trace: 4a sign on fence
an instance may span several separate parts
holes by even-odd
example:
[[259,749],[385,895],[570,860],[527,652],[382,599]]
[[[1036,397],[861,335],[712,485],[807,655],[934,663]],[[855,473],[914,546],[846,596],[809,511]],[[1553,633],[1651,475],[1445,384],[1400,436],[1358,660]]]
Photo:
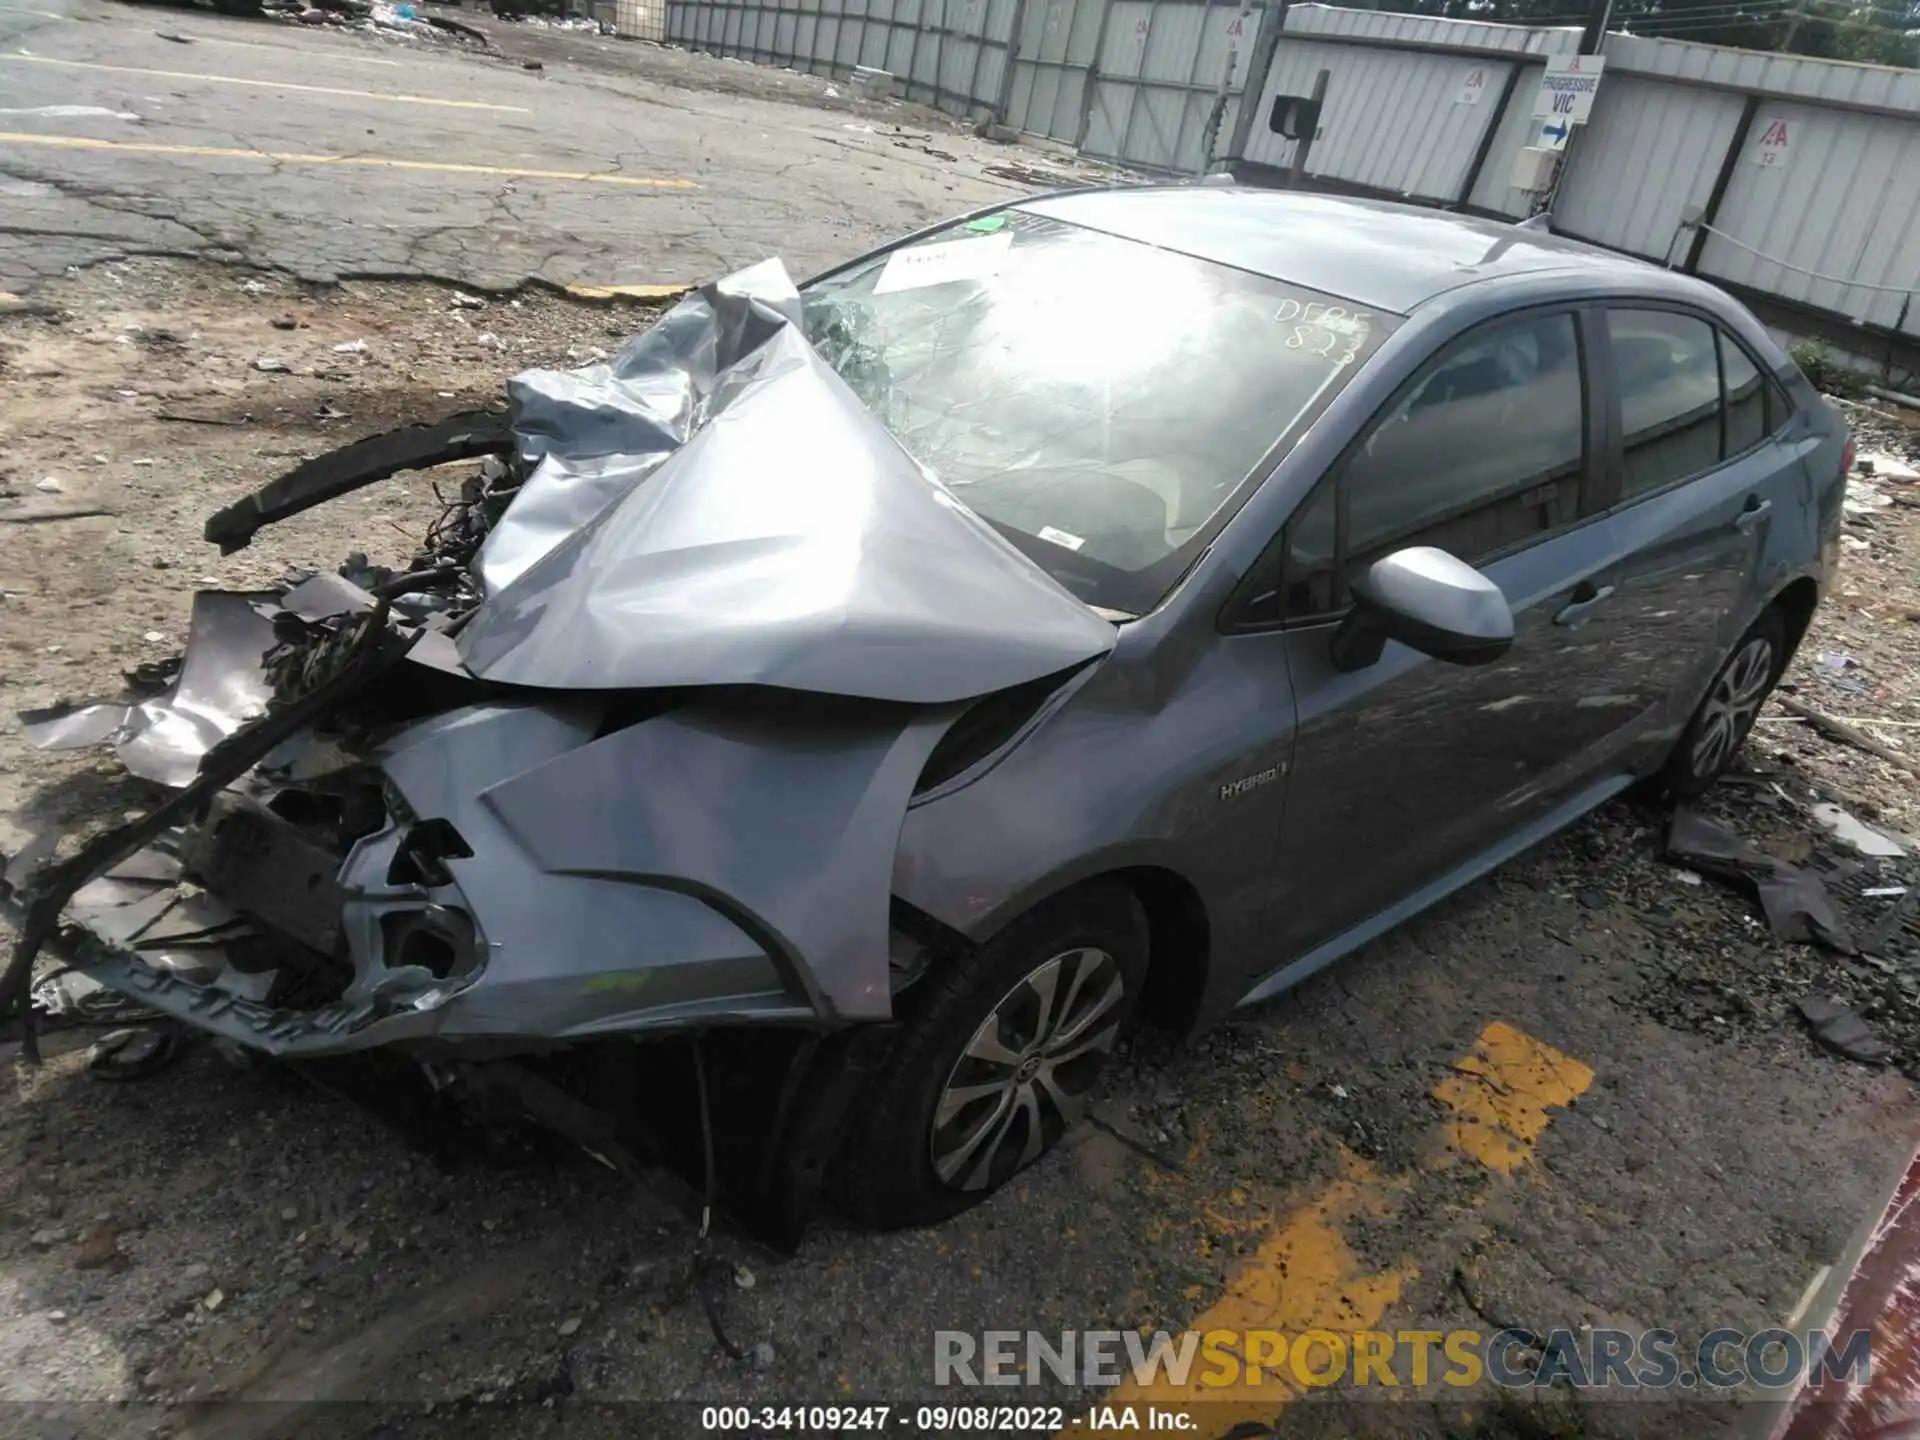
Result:
[[1785,165],[1789,157],[1791,145],[1791,133],[1789,121],[1774,117],[1761,125],[1750,153],[1752,163],[1767,168],[1777,168]]

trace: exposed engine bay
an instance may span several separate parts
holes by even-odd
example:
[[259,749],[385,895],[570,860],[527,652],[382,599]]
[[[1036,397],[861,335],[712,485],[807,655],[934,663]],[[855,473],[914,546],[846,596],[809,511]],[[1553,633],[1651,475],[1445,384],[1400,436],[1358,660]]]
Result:
[[806,341],[796,291],[775,261],[693,293],[608,365],[515,377],[507,414],[469,414],[360,441],[309,461],[210,518],[206,538],[231,552],[266,525],[402,471],[474,464],[404,571],[352,556],[336,571],[292,575],[274,592],[197,594],[184,655],[133,674],[126,698],[27,714],[28,738],[47,749],[112,744],[130,772],[174,792],[147,814],[53,861],[60,836],[42,836],[8,862],[1,891],[22,932],[0,986],[0,1015],[26,1002],[36,956],[56,946],[83,979],[258,1052],[312,1057],[393,1044],[476,1056],[721,1024],[838,1025],[887,1019],[905,945],[889,894],[901,820],[929,773],[950,774],[1005,731],[977,702],[1017,693],[1020,715],[1112,646],[1114,630],[953,498],[873,418]]

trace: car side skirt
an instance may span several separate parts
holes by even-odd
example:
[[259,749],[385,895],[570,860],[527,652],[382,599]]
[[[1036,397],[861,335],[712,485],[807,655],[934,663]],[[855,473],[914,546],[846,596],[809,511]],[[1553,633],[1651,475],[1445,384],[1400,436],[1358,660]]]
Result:
[[1237,1009],[1263,1002],[1295,986],[1342,957],[1570,825],[1635,782],[1632,774],[1612,774],[1575,793],[1565,803],[1397,902],[1271,972],[1235,1004]]

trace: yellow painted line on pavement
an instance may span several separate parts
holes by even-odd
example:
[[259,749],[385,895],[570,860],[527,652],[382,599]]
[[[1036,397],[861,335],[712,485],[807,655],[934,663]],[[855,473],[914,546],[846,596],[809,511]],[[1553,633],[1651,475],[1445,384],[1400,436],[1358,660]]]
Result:
[[293,82],[218,75],[204,72],[187,72],[108,64],[18,53],[0,54],[0,60],[13,63],[46,65],[102,72],[185,80],[354,98],[362,98],[396,103],[508,113],[530,114],[528,108],[480,101],[452,99],[305,84]]
[[250,149],[110,141],[91,137],[0,131],[0,143],[143,154],[156,154],[203,158],[235,158],[276,163],[370,167],[422,172],[530,178],[654,189],[697,189],[692,181],[672,178],[630,176],[599,172],[574,172],[373,157],[262,151]]
[[1570,1104],[1592,1084],[1591,1068],[1499,1021],[1486,1026],[1472,1051],[1452,1066],[1453,1072],[1435,1086],[1432,1097],[1451,1113],[1447,1132],[1451,1146],[1498,1173],[1509,1176],[1531,1160],[1534,1144],[1550,1123],[1552,1111]]
[[[296,56],[302,65],[318,60],[338,60],[358,68],[362,66],[372,65],[390,68],[400,68],[403,62],[348,52],[328,52],[260,42],[237,40],[184,29],[177,32],[187,37],[194,43],[265,51],[286,56]],[[310,31],[297,31],[296,33],[313,33]]]
[[[1203,1337],[1214,1331],[1221,1350],[1239,1357],[1241,1384],[1215,1387],[1201,1382],[1206,1366],[1196,1363],[1177,1384],[1163,1367],[1147,1385],[1128,1379],[1100,1398],[1101,1405],[1197,1406],[1198,1437],[1218,1437],[1242,1422],[1270,1423],[1280,1410],[1304,1393],[1279,1353],[1243,1354],[1236,1337],[1256,1330],[1294,1336],[1317,1330],[1344,1337],[1377,1329],[1420,1271],[1410,1256],[1384,1268],[1364,1262],[1346,1237],[1352,1223],[1392,1219],[1422,1173],[1384,1174],[1342,1147],[1340,1171],[1330,1183],[1280,1217],[1229,1282],[1224,1293],[1185,1328]],[[1447,1113],[1439,1147],[1424,1168],[1431,1173],[1470,1158],[1498,1177],[1511,1177],[1529,1162],[1555,1111],[1575,1101],[1592,1084],[1592,1068],[1502,1022],[1492,1022],[1430,1093]],[[1246,1384],[1246,1366],[1262,1366],[1260,1382]]]

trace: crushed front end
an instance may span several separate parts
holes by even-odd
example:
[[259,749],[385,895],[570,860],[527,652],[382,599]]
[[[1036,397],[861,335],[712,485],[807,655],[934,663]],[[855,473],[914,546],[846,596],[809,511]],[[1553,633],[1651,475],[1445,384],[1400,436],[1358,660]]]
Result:
[[113,743],[129,771],[173,792],[152,810],[54,862],[58,835],[11,858],[0,893],[21,934],[0,986],[0,1015],[25,1002],[38,953],[56,950],[88,980],[259,1052],[312,1057],[396,1044],[471,1058],[555,1048],[598,1037],[741,1025],[840,1027],[892,1014],[891,878],[902,818],[937,742],[974,700],[1079,670],[1112,648],[1113,629],[952,497],[874,419],[806,341],[798,293],[773,261],[693,293],[608,365],[514,377],[507,414],[470,414],[369,438],[313,459],[211,517],[206,538],[233,551],[264,526],[396,473],[458,463],[472,467],[411,563],[395,572],[353,556],[335,572],[295,575],[270,593],[200,592],[181,660],[139,673],[127,699],[28,715],[28,739],[51,749]]

